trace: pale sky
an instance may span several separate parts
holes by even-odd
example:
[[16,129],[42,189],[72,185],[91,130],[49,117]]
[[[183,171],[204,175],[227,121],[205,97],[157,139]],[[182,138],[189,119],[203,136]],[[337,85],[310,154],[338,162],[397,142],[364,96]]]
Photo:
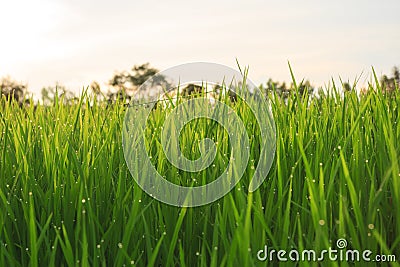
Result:
[[243,66],[250,66],[250,78],[258,84],[265,81],[270,77],[275,80],[290,81],[290,74],[287,64],[289,60],[298,79],[307,78],[315,85],[325,85],[333,77],[352,81],[363,72],[362,81],[367,81],[373,65],[378,74],[389,73],[394,65],[400,66],[400,0],[374,1],[319,1],[315,0],[295,1],[234,1],[185,1],[181,0],[157,1],[116,0],[112,1],[96,0],[1,0],[0,33],[2,37],[0,43],[0,77],[8,75],[21,82],[27,82],[31,92],[39,92],[42,87],[60,83],[77,92],[95,80],[104,85],[112,77],[114,72],[130,69],[133,65],[148,62],[160,70],[183,63],[198,61],[214,62],[236,68],[236,57]]

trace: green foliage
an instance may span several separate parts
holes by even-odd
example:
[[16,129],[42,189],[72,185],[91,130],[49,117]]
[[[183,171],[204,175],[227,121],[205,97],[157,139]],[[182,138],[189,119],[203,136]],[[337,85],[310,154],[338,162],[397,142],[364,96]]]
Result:
[[[247,187],[259,155],[257,134],[250,138],[251,148],[250,162],[244,177],[230,193],[215,203],[202,207],[189,209],[172,207],[161,203],[146,195],[134,182],[125,164],[121,143],[121,128],[125,110],[121,104],[106,108],[106,102],[93,105],[83,96],[77,104],[66,105],[56,97],[55,105],[21,108],[5,101],[1,106],[0,141],[0,260],[0,266],[120,266],[124,265],[183,266],[242,266],[265,265],[257,260],[256,253],[266,245],[279,249],[325,249],[334,245],[337,238],[346,238],[353,249],[369,249],[375,253],[400,253],[400,186],[399,182],[400,134],[400,93],[388,98],[377,86],[360,97],[353,90],[340,97],[334,88],[322,98],[310,98],[309,94],[292,94],[285,100],[270,95],[277,131],[277,149],[274,163],[266,181],[255,193],[248,194]],[[194,143],[206,137],[218,140],[218,154],[213,166],[195,176],[175,169],[169,164],[161,150],[160,134],[163,118],[169,107],[161,107],[154,110],[149,122],[148,142],[150,155],[159,172],[176,183],[196,180],[199,184],[208,182],[225,168],[229,153],[228,136],[212,122],[198,121],[184,129],[180,137],[185,154],[199,153]],[[229,102],[243,120],[249,133],[257,133],[257,127],[253,116],[243,104],[239,102]]]

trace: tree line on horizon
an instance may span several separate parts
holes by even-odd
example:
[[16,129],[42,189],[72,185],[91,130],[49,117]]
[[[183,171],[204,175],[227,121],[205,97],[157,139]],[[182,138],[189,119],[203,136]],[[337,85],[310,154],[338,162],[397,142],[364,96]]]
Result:
[[[115,73],[108,83],[110,87],[107,91],[103,91],[99,83],[95,81],[88,87],[91,93],[102,100],[110,104],[123,100],[130,101],[133,95],[144,82],[160,71],[147,63],[139,65],[134,65],[131,70],[119,72]],[[29,97],[29,93],[27,85],[16,81],[10,77],[3,77],[0,81],[0,85],[1,97],[8,101],[16,101],[20,106],[31,103]],[[55,98],[62,99],[66,103],[71,103],[78,100],[77,96],[63,85],[57,84],[54,86],[43,87],[41,91],[41,99],[43,104],[49,104],[53,103]],[[260,85],[261,89],[273,92],[278,96],[284,99],[288,97],[294,88],[293,83],[280,82],[270,79],[265,83]],[[381,88],[386,92],[393,92],[399,90],[400,80],[400,73],[399,68],[394,66],[390,75],[384,75],[380,78]],[[311,94],[316,90],[307,79],[297,85],[298,93],[302,94],[307,93]],[[197,86],[193,85],[189,85],[183,88],[183,94],[190,94],[201,89]],[[345,92],[355,90],[356,84],[351,85],[347,82],[342,82],[342,88]],[[169,84],[161,75],[155,82],[159,84]]]

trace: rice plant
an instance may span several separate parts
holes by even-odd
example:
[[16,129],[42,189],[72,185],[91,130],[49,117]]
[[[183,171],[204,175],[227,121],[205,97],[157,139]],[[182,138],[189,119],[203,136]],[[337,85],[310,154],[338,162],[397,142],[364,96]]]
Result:
[[[279,264],[285,266],[365,266],[365,262],[332,261],[314,262],[260,262],[256,253],[266,245],[277,249],[292,250],[335,248],[337,239],[347,239],[349,249],[370,250],[375,254],[395,254],[400,261],[400,125],[399,121],[400,93],[383,94],[378,82],[366,94],[360,95],[353,91],[340,95],[334,84],[323,96],[315,97],[295,91],[284,101],[272,92],[264,92],[271,102],[276,125],[276,155],[267,179],[257,191],[248,194],[247,188],[259,158],[259,130],[254,117],[244,103],[225,100],[243,121],[249,136],[250,158],[243,177],[230,193],[212,204],[194,208],[179,208],[164,204],[147,195],[133,180],[125,162],[121,137],[125,106],[94,102],[84,93],[77,104],[67,105],[59,98],[52,106],[39,105],[22,108],[15,103],[2,99],[0,127],[0,266],[275,266]],[[209,183],[226,168],[230,155],[228,134],[217,123],[201,119],[192,121],[182,130],[179,140],[185,154],[195,160],[200,154],[198,142],[207,137],[217,142],[217,153],[212,165],[205,170],[194,174],[179,170],[168,162],[161,145],[161,130],[166,116],[172,107],[160,107],[153,110],[147,125],[146,145],[152,162],[160,174],[173,183],[193,186]]]

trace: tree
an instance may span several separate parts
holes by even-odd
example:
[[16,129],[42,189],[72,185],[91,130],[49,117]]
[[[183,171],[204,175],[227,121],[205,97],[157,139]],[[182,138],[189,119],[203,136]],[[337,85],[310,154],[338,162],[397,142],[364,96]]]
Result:
[[90,86],[90,88],[89,86],[91,92],[96,95],[100,95],[102,94],[100,84],[98,82],[94,81],[93,81]]
[[391,93],[395,91],[399,88],[400,82],[400,72],[398,68],[399,67],[394,66],[392,72],[392,76],[383,75],[381,79],[381,84],[382,90],[386,92]]
[[[298,90],[299,94],[303,96],[306,93],[308,93],[308,95],[312,95],[314,89],[311,85],[310,81],[306,80],[307,81],[302,81],[298,86]],[[293,84],[291,89],[294,89]]]
[[70,104],[74,102],[77,99],[74,93],[70,91],[64,86],[60,85],[57,83],[55,86],[51,86],[43,87],[41,91],[42,99],[44,105],[49,105],[54,104],[54,103],[56,99],[64,104]]
[[397,83],[400,83],[400,73],[399,68],[395,66],[395,68],[394,66],[392,73],[393,71],[393,77]]
[[289,91],[289,90],[286,85],[285,82],[281,83],[274,81],[271,78],[266,82],[265,87],[262,83],[260,87],[261,90],[265,90],[268,92],[274,92],[280,97],[284,99],[288,97]]
[[[109,85],[115,89],[111,92],[108,92],[108,102],[114,102],[117,100],[124,100],[129,101],[132,97],[140,88],[143,91],[151,89],[147,87],[141,87],[147,80],[157,74],[158,70],[155,68],[151,67],[149,63],[147,63],[140,65],[136,65],[129,71],[125,71],[115,74],[111,80],[109,81]],[[151,87],[159,85],[164,86],[168,85],[166,78],[158,74],[149,86]]]
[[[279,83],[281,82],[274,81],[270,78],[265,85],[261,84],[261,90],[266,90],[269,92],[273,92],[277,94],[277,96],[284,100],[288,98],[291,94],[295,92],[295,89],[294,84],[290,84],[290,86],[287,86],[285,82]],[[311,84],[307,79],[306,81],[302,81],[297,87],[299,95],[303,95],[307,92],[310,96],[314,90],[314,89],[311,85]]]
[[1,96],[4,96],[7,101],[12,102],[10,101],[15,101],[19,103],[19,105],[22,105],[25,101],[26,103],[27,88],[26,84],[19,83],[9,77],[3,77],[0,82],[0,86]]
[[348,92],[352,91],[352,87],[349,82],[345,82],[341,85],[343,86],[343,90],[346,92]]

